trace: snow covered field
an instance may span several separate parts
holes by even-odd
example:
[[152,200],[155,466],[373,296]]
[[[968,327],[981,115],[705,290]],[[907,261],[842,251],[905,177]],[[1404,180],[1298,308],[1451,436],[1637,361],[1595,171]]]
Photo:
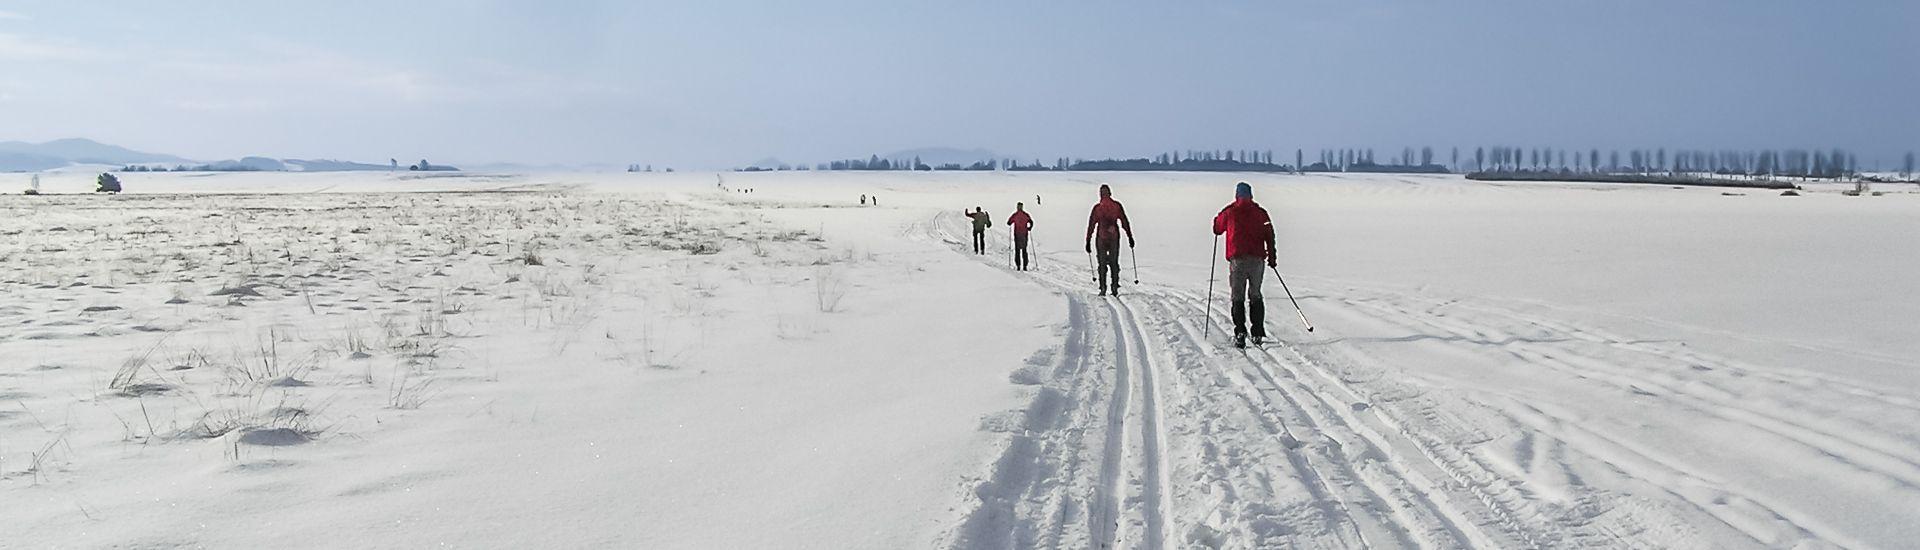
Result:
[[[1452,177],[1247,175],[1279,230],[1280,268],[1318,330],[1304,333],[1275,280],[1267,279],[1269,325],[1281,342],[1242,354],[1228,346],[1224,291],[1206,308],[1211,215],[1229,201],[1234,174],[776,173],[714,174],[389,175],[365,174],[126,175],[126,196],[0,196],[0,527],[0,547],[190,546],[771,547],[1907,547],[1920,533],[1920,304],[1912,267],[1920,264],[1920,192],[1890,186],[1882,197],[1841,197],[1839,187],[1786,198],[1771,192],[1613,185],[1483,184]],[[1115,299],[1094,297],[1080,237],[1097,182],[1110,182],[1135,221],[1140,282]],[[1028,274],[1010,271],[1003,222],[1017,200],[1027,202],[1042,255]],[[992,255],[969,254],[961,208],[993,213]],[[90,174],[62,173],[43,181],[51,194],[91,191]]]

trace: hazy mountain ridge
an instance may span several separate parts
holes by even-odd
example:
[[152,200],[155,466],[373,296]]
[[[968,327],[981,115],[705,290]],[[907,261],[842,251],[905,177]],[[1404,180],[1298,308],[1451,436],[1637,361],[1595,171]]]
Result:
[[208,162],[190,159],[169,154],[144,152],[82,138],[66,138],[39,143],[20,141],[0,141],[0,172],[45,171],[79,165],[142,166],[154,168],[171,168],[180,166],[205,167],[215,170],[304,171],[311,172],[342,171],[382,171],[404,169],[391,164],[378,164],[329,159],[299,159],[252,156]]
[[0,142],[0,170],[15,171],[36,171],[62,167],[72,164],[100,164],[185,163],[193,161],[172,155],[143,152],[81,138],[68,138],[39,143],[16,141]]

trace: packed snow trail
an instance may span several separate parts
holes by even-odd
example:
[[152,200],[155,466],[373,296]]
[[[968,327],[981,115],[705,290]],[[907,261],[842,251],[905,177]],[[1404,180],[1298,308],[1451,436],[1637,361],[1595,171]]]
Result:
[[[1633,340],[1504,307],[1495,300],[1440,300],[1308,277],[1296,281],[1300,299],[1325,318],[1313,341],[1299,326],[1272,322],[1273,343],[1238,353],[1223,342],[1232,332],[1223,299],[1207,305],[1199,291],[1148,285],[1123,286],[1119,298],[1092,298],[1083,266],[1038,252],[1042,259],[1024,276],[1066,295],[1075,320],[1051,378],[1043,380],[1042,395],[1071,396],[1028,414],[1058,411],[1057,423],[1029,417],[1041,434],[1064,444],[1024,456],[1032,492],[1004,497],[1025,503],[993,510],[1025,532],[1060,532],[1058,522],[1088,521],[1089,540],[1064,537],[1021,539],[1019,546],[1051,547],[1362,547],[1401,548],[1623,546],[1877,547],[1893,543],[1849,537],[1863,524],[1894,521],[1920,504],[1914,484],[1920,449],[1894,421],[1920,417],[1914,397],[1813,374],[1761,368],[1663,343]],[[1737,444],[1720,434],[1668,433],[1664,427],[1627,436],[1616,433],[1615,410],[1648,408],[1645,399],[1724,427],[1794,458],[1746,452],[1713,457],[1676,456],[1665,438],[1682,435]],[[1806,495],[1835,494],[1831,489],[1778,490],[1799,480],[1756,481],[1786,463],[1814,469],[1807,483],[1858,487],[1875,503],[1848,514],[1819,513]],[[1419,352],[1410,359],[1479,365],[1443,381],[1394,366],[1407,357],[1374,357],[1372,349],[1404,353],[1403,347]],[[917,229],[960,250],[957,217],[943,213]],[[1076,447],[1054,432],[1107,433],[1099,447]],[[1108,468],[1120,468],[1129,486],[1117,510]],[[1070,464],[1102,463],[1099,477],[1081,483]],[[1354,333],[1393,329],[1413,336],[1386,338],[1341,336],[1349,326]],[[1002,547],[959,535],[958,547]],[[1851,409],[1843,402],[1870,399],[1872,408]],[[1076,501],[1085,504],[1090,517],[1075,521]],[[1109,341],[1087,325],[1112,327]],[[1314,292],[1322,288],[1343,288],[1339,297]],[[992,251],[1009,251],[1002,235]],[[1219,336],[1205,341],[1201,323]],[[1114,456],[1116,447],[1138,458]]]
[[[1068,520],[1079,501],[1090,510],[1087,544],[1069,540],[1020,540],[1017,546],[1157,548],[1167,544],[1215,546],[1243,541],[1257,545],[1288,544],[1329,547],[1459,546],[1473,540],[1455,525],[1457,512],[1436,510],[1443,504],[1419,497],[1412,506],[1402,502],[1404,495],[1425,494],[1404,480],[1384,479],[1352,468],[1342,442],[1326,435],[1323,424],[1339,421],[1328,408],[1302,413],[1301,398],[1280,388],[1271,375],[1222,377],[1234,360],[1193,344],[1192,324],[1175,324],[1169,296],[1137,286],[1124,287],[1120,298],[1100,298],[1105,308],[1088,307],[1083,273],[1062,261],[1048,261],[1026,274],[1068,295],[1075,328],[1087,317],[1110,328],[1113,340],[1084,342],[1087,333],[1071,330],[1059,374],[1082,377],[1050,379],[1050,387],[1079,388],[1090,378],[1107,392],[1075,392],[1075,425],[1055,429],[1106,434],[1096,455],[1090,448],[1060,448],[1040,461],[1103,464],[1089,494],[1072,494],[1073,479],[1056,480],[1055,494],[1027,494],[1023,498],[1054,503],[1052,507],[1028,508],[1015,532],[1044,532],[1048,523]],[[937,220],[927,229],[959,250],[968,247],[943,220]],[[1188,453],[1170,457],[1168,435],[1222,432],[1221,438],[1173,436]],[[1044,463],[1013,472],[1003,460],[996,480],[1048,469]],[[1177,414],[1165,412],[1162,394],[1181,396]],[[963,534],[956,538],[959,546],[996,546]],[[1316,435],[1312,442],[1290,433],[1295,424]],[[981,522],[981,513],[1007,514],[1007,508],[981,509],[969,522]],[[1156,373],[1169,368],[1181,377],[1162,383]],[[1232,390],[1221,391],[1221,378],[1241,380]],[[1427,526],[1420,534],[1408,531],[1405,524]],[[1211,505],[1178,506],[1193,499]],[[1125,490],[1111,485],[1121,479],[1128,481]],[[1210,512],[1216,509],[1232,511],[1231,517]],[[1136,432],[1139,443],[1123,441]],[[1259,426],[1261,434],[1242,433]],[[1278,461],[1251,457],[1286,457]],[[1024,444],[1014,452],[1031,452]]]

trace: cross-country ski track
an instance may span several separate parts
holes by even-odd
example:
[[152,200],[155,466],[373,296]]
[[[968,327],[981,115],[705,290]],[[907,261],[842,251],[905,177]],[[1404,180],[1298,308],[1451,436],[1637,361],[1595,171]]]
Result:
[[[955,548],[1133,548],[1198,547],[1456,548],[1687,547],[1734,540],[1753,547],[1880,547],[1889,541],[1850,539],[1856,522],[1895,522],[1920,506],[1920,465],[1914,439],[1884,432],[1887,422],[1920,420],[1915,398],[1810,373],[1747,365],[1667,342],[1631,340],[1542,315],[1537,307],[1486,300],[1440,300],[1340,281],[1299,277],[1292,288],[1324,327],[1363,327],[1406,335],[1386,338],[1348,337],[1338,328],[1311,335],[1293,324],[1289,304],[1268,295],[1270,343],[1234,350],[1223,283],[1207,308],[1203,289],[1123,282],[1119,298],[1093,296],[1089,265],[1075,253],[1037,254],[1031,272],[1008,268],[1009,238],[995,231],[985,261],[1063,295],[1069,317],[1051,362],[1024,382],[1039,385],[1022,427],[976,490],[981,501],[950,537]],[[1817,513],[1822,491],[1784,492],[1799,483],[1869,488],[1875,504],[1849,514]],[[906,229],[907,236],[946,242],[957,252],[971,254],[962,217],[944,212]],[[1444,380],[1398,367],[1401,347],[1483,370]],[[1781,452],[1816,470],[1798,475],[1769,475]],[[1738,449],[1766,446],[1770,453],[1682,453],[1716,444]],[[1715,425],[1705,434],[1683,431],[1680,418],[1708,419]],[[1631,426],[1615,419],[1620,407],[1638,410]],[[1686,411],[1686,416],[1662,422],[1662,410]],[[1122,258],[1123,280],[1134,276],[1129,258]],[[1846,407],[1853,400],[1870,400],[1872,408]],[[1374,357],[1374,349],[1394,349],[1393,357]],[[1687,437],[1691,446],[1660,445]]]

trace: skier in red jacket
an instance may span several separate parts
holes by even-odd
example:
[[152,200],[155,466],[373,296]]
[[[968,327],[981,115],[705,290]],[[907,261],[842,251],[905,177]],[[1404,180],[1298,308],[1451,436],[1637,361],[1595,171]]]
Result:
[[1014,260],[1016,269],[1020,271],[1027,271],[1030,262],[1028,250],[1029,234],[1033,224],[1031,216],[1024,210],[1024,203],[1016,203],[1016,212],[1012,214],[1006,223],[1012,230],[1014,249]]
[[[1121,230],[1125,230],[1130,248],[1136,244],[1129,220],[1121,203],[1112,199],[1110,186],[1103,184],[1099,187],[1100,201],[1092,208],[1086,232],[1086,247],[1088,252],[1094,252],[1097,244],[1098,276],[1097,285],[1101,295],[1117,294],[1120,278],[1119,255],[1119,238]],[[1112,277],[1109,285],[1109,271]]]
[[1261,288],[1263,274],[1262,263],[1269,268],[1276,266],[1275,239],[1271,219],[1266,211],[1252,200],[1252,188],[1247,182],[1241,182],[1236,185],[1234,202],[1223,209],[1214,219],[1213,230],[1216,235],[1224,234],[1226,242],[1226,258],[1229,263],[1229,280],[1236,347],[1245,347],[1248,331],[1248,309],[1251,313],[1251,332],[1253,341],[1257,346],[1265,339],[1263,298]]

